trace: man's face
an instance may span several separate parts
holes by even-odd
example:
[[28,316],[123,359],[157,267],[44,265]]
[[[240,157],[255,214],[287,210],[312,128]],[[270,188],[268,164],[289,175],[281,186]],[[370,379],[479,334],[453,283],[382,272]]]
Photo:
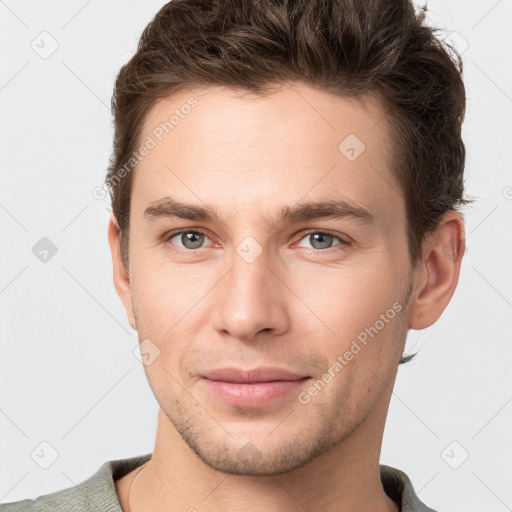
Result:
[[[267,97],[239,96],[233,91],[222,88],[185,91],[155,105],[145,120],[141,143],[149,136],[156,142],[135,171],[131,203],[129,258],[130,293],[125,302],[132,325],[136,328],[148,361],[145,372],[162,411],[190,447],[208,465],[229,473],[276,474],[301,466],[353,434],[390,393],[407,332],[407,299],[410,283],[410,265],[407,247],[404,202],[391,171],[389,128],[377,103],[336,98],[296,83]],[[285,369],[307,379],[279,384],[219,383],[210,371],[229,367],[245,370],[266,367]],[[346,214],[339,217],[315,217],[313,207],[279,219],[284,208],[293,211],[305,203],[335,202],[342,200],[367,215]],[[212,210],[219,218],[189,217],[193,210],[180,208],[182,216],[166,215],[158,207],[169,200]],[[178,110],[181,114],[169,134],[157,129]],[[192,108],[182,108],[192,96],[198,103]]]

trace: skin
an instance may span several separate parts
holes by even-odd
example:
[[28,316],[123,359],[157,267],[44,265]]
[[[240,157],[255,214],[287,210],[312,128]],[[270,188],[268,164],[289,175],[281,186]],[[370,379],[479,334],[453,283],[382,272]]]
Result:
[[[343,510],[399,511],[397,504],[385,494],[380,480],[379,461],[384,426],[399,361],[409,329],[423,329],[434,323],[446,308],[457,285],[465,241],[463,218],[453,210],[445,214],[437,231],[424,240],[422,261],[412,269],[407,245],[404,200],[391,172],[390,129],[377,98],[361,101],[331,96],[302,84],[288,84],[267,97],[251,97],[222,87],[187,90],[159,102],[148,112],[141,141],[193,95],[199,103],[137,166],[133,183],[130,220],[129,273],[121,262],[117,221],[111,217],[108,234],[113,260],[114,284],[140,341],[148,339],[161,350],[158,358],[143,368],[160,407],[153,457],[131,487],[129,511],[153,510],[250,511]],[[271,404],[254,409],[225,404],[206,390],[200,373],[212,368],[279,366],[318,380],[350,346],[353,340],[396,303],[403,307],[306,405],[298,400],[299,391],[307,391],[309,384]],[[370,226],[349,218],[275,224],[276,215],[284,205],[344,196],[373,213],[377,222]],[[195,222],[179,218],[144,219],[144,209],[165,196],[196,205],[215,205],[223,222]],[[164,243],[163,235],[179,228],[207,232],[200,249],[187,249],[180,235]],[[367,148],[352,162],[337,149],[348,134],[356,134]],[[255,239],[263,251],[251,264],[238,255],[236,248],[249,235]],[[127,492],[136,470],[115,482],[121,505],[127,511]],[[321,246],[310,236],[317,230],[338,233]],[[239,457],[240,449],[251,445],[253,457]],[[339,244],[347,237],[354,242],[349,246]]]

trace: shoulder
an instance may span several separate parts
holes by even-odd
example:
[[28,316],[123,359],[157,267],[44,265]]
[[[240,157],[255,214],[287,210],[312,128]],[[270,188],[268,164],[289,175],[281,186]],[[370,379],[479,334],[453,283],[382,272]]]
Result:
[[387,495],[400,505],[401,512],[437,512],[433,509],[428,507],[420,500],[415,491],[412,482],[406,473],[399,469],[386,465],[380,464],[380,470],[382,485]]
[[115,481],[145,462],[151,458],[151,453],[141,456],[124,459],[114,460],[105,462],[93,476],[77,485],[45,495],[40,496],[34,500],[28,499],[15,502],[0,504],[0,512],[85,512],[89,511],[116,512],[122,512],[115,488]]

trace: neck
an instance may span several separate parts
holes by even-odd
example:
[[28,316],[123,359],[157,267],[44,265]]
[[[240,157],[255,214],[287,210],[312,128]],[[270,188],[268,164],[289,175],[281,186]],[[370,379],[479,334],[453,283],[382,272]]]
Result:
[[153,454],[144,471],[139,474],[131,492],[130,512],[179,510],[240,511],[292,512],[299,510],[317,511],[370,510],[378,512],[398,512],[400,507],[384,493],[380,477],[379,459],[383,432],[389,397],[382,397],[381,401],[361,424],[339,444],[300,467],[286,473],[273,476],[254,476],[225,474],[212,468],[199,459],[181,437],[164,413],[159,409],[157,435]]

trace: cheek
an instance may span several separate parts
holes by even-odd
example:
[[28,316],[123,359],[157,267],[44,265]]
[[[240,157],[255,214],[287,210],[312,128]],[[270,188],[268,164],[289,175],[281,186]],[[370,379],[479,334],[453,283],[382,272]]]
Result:
[[151,326],[158,329],[158,335],[163,336],[185,316],[194,315],[194,310],[201,298],[205,294],[206,280],[196,272],[188,271],[187,269],[165,268],[161,265],[146,264],[133,269],[134,279],[131,280],[132,302],[136,313],[146,326]]
[[293,287],[298,297],[302,300],[304,312],[315,325],[325,331],[329,338],[334,338],[338,340],[348,340],[355,336],[363,329],[371,325],[399,299],[398,288],[390,277],[386,276],[382,266],[376,264],[362,268],[350,267],[325,268],[311,269],[306,278],[294,280]]
[[207,281],[203,277],[197,276],[197,272],[187,272],[175,270],[162,270],[148,265],[143,269],[134,269],[134,273],[137,277],[131,283],[133,307],[137,318],[138,335],[141,342],[147,338],[158,347],[159,355],[154,364],[144,367],[149,378],[158,381],[171,379],[164,371],[169,371],[174,375],[181,367],[181,363],[185,357],[190,357],[194,352],[194,342],[198,337],[198,332],[205,327],[205,315],[201,305],[201,299],[208,291]]
[[[359,401],[355,397],[367,396],[369,401],[387,382],[399,357],[400,347],[404,334],[402,330],[403,318],[403,306],[400,302],[400,287],[390,275],[382,277],[382,267],[369,269],[347,269],[343,271],[338,270],[338,277],[313,276],[307,282],[316,284],[301,289],[306,303],[322,321],[310,314],[309,329],[314,325],[319,326],[326,335],[320,336],[317,331],[318,347],[325,354],[333,378],[327,394],[321,400],[329,401],[328,396],[337,395],[336,400],[352,404]],[[325,287],[317,287],[325,281]],[[324,374],[327,379],[332,378]]]

